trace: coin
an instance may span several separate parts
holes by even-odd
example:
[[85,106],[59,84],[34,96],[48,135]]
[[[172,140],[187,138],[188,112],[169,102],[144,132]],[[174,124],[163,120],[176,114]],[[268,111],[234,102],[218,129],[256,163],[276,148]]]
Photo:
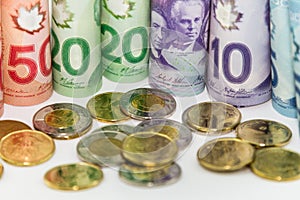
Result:
[[173,96],[170,95],[170,94],[160,90],[151,88],[139,88],[127,92],[121,97],[120,102],[120,107],[123,112],[127,115],[135,119],[140,120],[150,119],[157,118],[162,118],[167,117],[173,114],[176,108],[176,102]]
[[37,165],[46,161],[51,158],[55,150],[55,144],[52,138],[42,132],[33,130],[20,130],[18,131],[12,132],[1,139],[0,144],[0,157],[7,162],[14,165],[21,166],[28,166]]
[[[124,133],[128,135],[133,133],[134,131],[134,127],[130,125],[122,124],[111,124],[113,125],[108,125],[101,127],[97,130],[95,130],[95,132],[102,131],[116,131]],[[94,130],[93,132],[90,134],[93,134]]]
[[4,169],[2,164],[0,162],[0,179],[3,173],[3,169]]
[[259,147],[279,146],[283,146],[287,144],[290,140],[292,136],[292,133],[290,129],[286,126],[278,122],[270,120],[260,119],[254,119],[256,120],[252,120],[246,121],[238,125],[236,129],[237,137],[250,143]]
[[26,129],[31,130],[31,127],[28,125],[20,121],[14,120],[0,120],[0,140],[6,135],[14,131],[16,131]]
[[262,148],[257,150],[255,154],[255,158],[253,162],[252,162],[250,166],[253,172],[257,175],[264,178],[279,181],[285,181],[299,179],[300,177],[300,156],[298,153],[285,149],[277,147],[268,147],[266,148]]
[[144,131],[156,132],[167,135],[168,136],[172,139],[176,141],[177,144],[180,151],[184,150],[191,142],[193,138],[193,136],[191,132],[186,126],[181,123],[174,120],[166,119],[150,119],[152,120],[147,120],[143,121],[136,126],[134,130],[136,132],[146,132]]
[[87,104],[87,108],[89,111],[92,117],[102,122],[117,122],[127,120],[131,118],[129,117],[123,113],[120,109],[120,99],[123,94],[124,93],[118,92],[108,92],[106,93],[98,94],[90,99]]
[[112,131],[106,131],[96,130],[91,134],[87,135],[80,140],[77,145],[77,153],[80,159],[84,161],[96,164],[102,166],[107,166],[111,167],[114,166],[118,166],[125,162],[121,155],[122,144],[123,140],[128,136],[122,132]]
[[247,165],[252,162],[255,149],[252,145],[239,139],[235,138],[221,138],[215,139],[210,141],[206,143],[201,147],[199,149],[197,153],[197,157],[200,164],[204,167],[210,170],[217,171],[233,171],[241,169]]
[[122,152],[124,159],[132,163],[137,165],[149,167],[160,166],[165,165],[172,162],[176,157],[178,152],[178,148],[176,143],[172,139],[167,136],[163,134],[152,132],[138,132],[140,133],[135,133],[128,136],[124,139],[122,147],[123,151]]
[[101,169],[97,166],[91,164],[85,163],[72,163],[74,164],[69,164],[57,166],[47,171],[44,176],[44,181],[47,186],[54,189],[63,190],[74,190],[72,191],[85,189],[97,186],[102,180],[103,178],[103,173]]
[[79,137],[83,135],[89,131],[92,125],[92,119],[88,111],[83,107],[75,104],[69,103],[56,103],[54,104],[48,105],[42,108],[36,112],[33,118],[33,122],[34,128],[43,132],[44,132],[50,136],[55,139],[71,139]]
[[127,164],[124,164],[120,167],[119,171],[119,175],[120,179],[129,184],[139,186],[154,187],[164,185],[168,185],[174,183],[178,180],[181,175],[181,170],[180,166],[175,163],[173,163],[168,165],[157,168],[147,168],[139,166]]
[[208,133],[212,135],[218,134],[222,134],[227,133],[233,130],[240,122],[241,118],[241,114],[239,110],[233,106],[229,104],[218,102],[204,102],[192,106],[185,110],[182,117],[183,124],[191,128],[190,129],[199,133]]

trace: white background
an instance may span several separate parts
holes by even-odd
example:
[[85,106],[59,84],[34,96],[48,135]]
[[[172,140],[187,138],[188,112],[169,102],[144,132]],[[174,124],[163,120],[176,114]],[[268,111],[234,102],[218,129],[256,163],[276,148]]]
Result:
[[[103,181],[97,186],[93,188],[85,190],[73,192],[67,191],[60,191],[49,188],[43,183],[43,177],[46,171],[55,166],[62,164],[74,163],[80,161],[76,153],[76,146],[80,138],[69,140],[55,140],[56,148],[54,156],[48,161],[40,165],[29,167],[19,167],[8,164],[1,160],[0,161],[4,167],[4,172],[0,182],[0,199],[49,200],[72,200],[95,199],[115,200],[123,199],[127,200],[180,199],[229,199],[233,200],[248,199],[296,199],[297,194],[300,189],[300,180],[285,182],[277,182],[264,179],[253,174],[249,168],[245,168],[239,171],[231,173],[218,173],[207,170],[198,164],[196,157],[197,150],[205,142],[214,138],[193,134],[193,140],[191,144],[187,149],[176,161],[182,167],[182,175],[178,181],[174,184],[155,188],[147,188],[132,186],[121,181],[118,176],[118,171],[111,168],[103,168],[104,177]],[[291,119],[283,116],[278,113],[272,108],[271,101],[255,106],[240,109],[242,116],[242,121],[259,118],[275,120],[283,123],[289,127],[293,133],[292,140],[285,148],[296,151],[300,153],[300,145],[298,128],[296,119]],[[45,102],[36,106],[20,107],[5,105],[5,112],[1,119],[10,119],[19,120],[26,123],[32,127],[32,118],[35,112],[42,107],[52,103],[61,102],[71,102],[85,106],[90,97],[75,99],[62,96],[54,92],[51,98]],[[194,104],[205,101],[211,101],[206,91],[195,97],[183,98],[176,98],[177,104],[177,110],[170,118],[181,122],[181,115],[186,108]],[[147,87],[147,79],[137,83],[131,84],[120,84],[114,83],[103,78],[103,85],[99,93],[110,91],[121,91],[125,92],[131,89],[142,87]],[[92,130],[107,124],[94,121]],[[123,123],[135,125],[140,121],[132,120]],[[233,132],[222,136],[236,136]]]

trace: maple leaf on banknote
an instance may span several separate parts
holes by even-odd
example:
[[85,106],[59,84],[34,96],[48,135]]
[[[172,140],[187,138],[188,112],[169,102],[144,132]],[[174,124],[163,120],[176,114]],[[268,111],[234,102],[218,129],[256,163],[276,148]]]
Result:
[[135,4],[135,2],[133,2],[130,0],[103,0],[104,4],[103,3],[104,8],[116,18],[119,19],[119,18],[124,19],[130,17],[131,17],[130,12],[131,11],[132,11]]
[[237,22],[241,22],[241,18],[243,17],[243,14],[235,10],[236,8],[235,4],[235,0],[227,0],[221,1],[223,0],[219,0],[216,2],[218,3],[213,5],[214,15],[215,19],[216,19],[223,29],[229,29],[227,30],[237,29],[238,31],[238,27],[236,24]]
[[41,11],[41,7],[39,3],[38,3],[27,9],[26,7],[22,6],[20,6],[17,10],[17,14],[16,16],[12,16],[12,18],[15,24],[17,29],[24,31],[28,32],[26,33],[34,34],[35,32],[39,32],[40,30],[44,28],[45,27],[41,24],[45,21],[46,13],[45,11]]
[[58,27],[65,28],[71,28],[69,24],[69,22],[72,22],[74,14],[69,11],[68,8],[66,1],[67,0],[54,0],[53,3],[52,14],[52,18],[54,22]]

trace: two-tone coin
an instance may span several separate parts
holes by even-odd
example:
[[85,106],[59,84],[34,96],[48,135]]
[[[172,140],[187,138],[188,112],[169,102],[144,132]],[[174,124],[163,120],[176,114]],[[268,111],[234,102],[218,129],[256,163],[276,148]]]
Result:
[[118,166],[125,162],[121,154],[123,140],[128,136],[122,132],[112,131],[106,131],[96,130],[91,134],[87,135],[80,140],[77,145],[77,153],[79,158],[84,161],[96,164],[102,166],[110,166],[108,167]]
[[229,104],[224,103],[220,102],[204,102],[192,106],[186,109],[182,116],[183,125],[184,124],[194,131],[201,134],[208,133],[212,135],[221,134],[227,133],[233,130],[240,122],[241,118],[241,114],[239,110],[235,107]]
[[200,164],[201,165],[206,168],[213,171],[233,171],[238,170],[244,167],[252,162],[255,151],[255,148],[250,144],[239,139],[235,138],[219,138],[210,141],[206,143],[201,147],[199,149],[197,153],[197,157]]
[[72,190],[74,191],[79,190],[86,189],[97,186],[103,179],[103,173],[100,167],[92,164],[84,163],[74,163],[72,164],[60,165],[53,168],[47,171],[44,176],[44,181],[47,186],[54,189],[61,190]]
[[133,133],[135,132],[134,129],[135,127],[130,125],[124,124],[113,124],[109,125],[103,126],[94,131],[91,132],[92,135],[95,131],[97,133],[99,131],[115,131],[124,133],[128,135]]
[[300,178],[300,154],[289,150],[277,147],[269,147],[263,148],[257,150],[255,154],[255,158],[253,162],[252,162],[250,166],[253,172],[257,175],[264,178],[272,180],[281,181],[295,180]]
[[179,165],[175,163],[171,163],[171,164],[164,166],[163,166],[156,168],[145,168],[145,167],[128,164],[124,164],[120,167],[119,171],[119,175],[120,179],[126,183],[137,186],[154,187],[160,186],[163,185],[168,185],[174,183],[180,178],[181,174],[181,169]]
[[28,166],[37,165],[46,161],[51,158],[54,153],[55,149],[55,144],[52,138],[42,132],[33,130],[21,130],[12,132],[2,138],[0,142],[0,157],[7,162],[14,165],[21,166]]
[[173,162],[176,157],[178,152],[178,148],[176,142],[169,137],[165,135],[160,133],[150,132],[138,132],[140,133],[135,133],[128,136],[124,139],[122,147],[122,154],[125,160],[137,165],[149,167],[162,166]]
[[288,127],[281,123],[275,121],[262,119],[254,119],[256,120],[252,120],[246,121],[238,125],[236,129],[237,137],[259,147],[282,146],[286,145],[290,140],[292,136],[292,132],[291,131]]
[[87,108],[90,113],[92,117],[102,122],[115,122],[124,121],[130,119],[130,117],[124,114],[120,109],[120,100],[123,94],[124,93],[118,92],[109,92],[105,93],[99,94],[90,99],[87,104]]
[[20,121],[14,120],[0,120],[0,140],[6,135],[12,132],[25,129],[31,130],[31,127],[28,125]]
[[186,126],[181,123],[174,120],[166,119],[153,119],[151,120],[147,120],[143,121],[140,123],[135,127],[135,132],[146,132],[144,131],[156,132],[167,135],[168,136],[172,139],[176,141],[177,144],[180,151],[184,150],[191,142],[193,138],[192,132]]
[[49,105],[42,108],[36,112],[33,118],[33,122],[34,128],[43,132],[44,132],[50,136],[55,139],[71,139],[79,137],[83,135],[89,131],[92,125],[92,119],[87,109],[79,105],[70,103],[57,103]]
[[127,92],[121,97],[120,102],[120,107],[123,113],[127,114],[126,115],[138,120],[152,119],[157,118],[162,118],[167,117],[173,114],[176,108],[176,102],[173,96],[166,92],[157,89],[149,88],[139,88],[137,89],[131,90]]

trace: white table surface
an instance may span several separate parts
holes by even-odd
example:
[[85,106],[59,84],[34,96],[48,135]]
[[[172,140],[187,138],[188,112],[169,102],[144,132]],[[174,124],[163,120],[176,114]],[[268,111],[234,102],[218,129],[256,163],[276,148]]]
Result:
[[[76,153],[76,146],[80,138],[69,140],[55,140],[56,148],[54,156],[48,161],[40,165],[28,167],[19,167],[11,165],[1,160],[0,161],[4,167],[4,172],[0,181],[0,200],[6,200],[10,199],[15,200],[70,200],[99,199],[112,200],[123,199],[127,200],[181,199],[197,199],[201,200],[214,199],[229,199],[233,200],[258,199],[296,199],[300,189],[300,180],[285,182],[277,182],[264,179],[253,174],[249,168],[246,168],[236,172],[230,173],[218,173],[209,171],[199,165],[196,156],[196,152],[203,143],[214,138],[193,134],[193,140],[191,144],[183,154],[175,161],[182,167],[182,174],[179,180],[175,184],[153,188],[138,187],[126,184],[119,179],[117,170],[110,168],[103,168],[104,177],[103,181],[97,186],[93,188],[75,192],[55,190],[47,187],[43,181],[43,177],[46,171],[55,166],[62,164],[74,163],[80,161]],[[240,108],[242,115],[242,121],[259,118],[275,120],[283,123],[289,127],[292,131],[293,135],[290,143],[283,147],[300,153],[300,144],[297,120],[285,117],[276,112],[273,108],[270,101],[259,105],[246,108]],[[0,119],[8,119],[19,120],[26,123],[32,127],[32,118],[35,112],[42,107],[52,103],[65,102],[70,102],[85,106],[90,97],[74,99],[62,96],[54,92],[51,98],[39,105],[24,107],[20,107],[5,105],[4,115]],[[194,97],[182,98],[176,97],[177,105],[177,111],[169,118],[174,120],[181,121],[181,114],[188,107],[194,104],[205,101],[211,101],[206,91]],[[99,93],[110,91],[120,91],[125,92],[131,89],[142,87],[149,87],[146,79],[140,82],[132,84],[120,84],[114,83],[103,78],[103,85]],[[101,123],[94,120],[92,130],[108,124]],[[135,125],[140,122],[135,120],[131,120],[123,123],[131,125]],[[233,132],[223,136],[236,136]]]

